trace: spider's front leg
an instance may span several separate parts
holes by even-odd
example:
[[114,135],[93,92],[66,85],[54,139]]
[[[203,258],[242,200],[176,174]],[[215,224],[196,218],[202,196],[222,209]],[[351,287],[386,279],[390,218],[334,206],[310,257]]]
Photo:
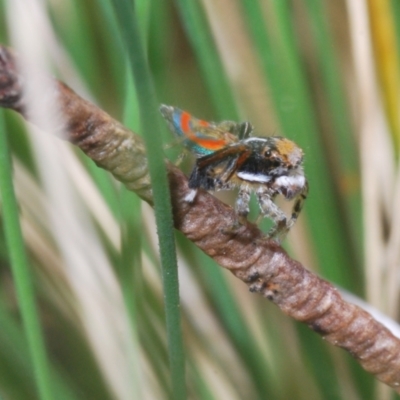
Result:
[[307,197],[309,188],[308,184],[307,180],[300,192],[296,195],[291,215],[291,217],[287,224],[288,228],[288,230],[293,226],[297,219],[304,205],[304,203]]
[[297,188],[296,191],[289,192],[285,192],[285,197],[288,201],[294,198],[294,204],[292,210],[290,219],[288,220],[282,210],[273,202],[274,196],[269,192],[261,191],[257,193],[259,203],[261,211],[261,217],[266,216],[272,219],[274,223],[274,225],[268,233],[269,237],[274,239],[280,243],[283,241],[289,231],[295,223],[302,209],[308,193],[308,184],[306,180],[302,186],[302,187]]
[[261,213],[257,223],[259,222],[260,218],[267,217],[273,221],[274,225],[267,234],[269,238],[273,238],[280,243],[281,243],[287,234],[290,228],[288,225],[286,216],[282,210],[274,203],[274,196],[269,192],[261,191],[257,193],[257,197]]

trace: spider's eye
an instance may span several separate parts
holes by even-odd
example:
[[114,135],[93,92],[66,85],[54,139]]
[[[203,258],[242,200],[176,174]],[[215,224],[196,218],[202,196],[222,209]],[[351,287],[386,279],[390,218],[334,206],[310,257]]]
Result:
[[271,150],[267,150],[264,152],[264,156],[268,158],[271,157]]

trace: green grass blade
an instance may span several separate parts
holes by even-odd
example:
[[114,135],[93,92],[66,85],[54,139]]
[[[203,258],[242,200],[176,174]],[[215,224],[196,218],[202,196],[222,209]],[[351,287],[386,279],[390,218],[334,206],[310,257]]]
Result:
[[144,138],[148,152],[149,162],[149,170],[151,178],[154,197],[154,206],[158,232],[161,260],[163,268],[163,280],[166,312],[168,345],[170,357],[171,377],[174,400],[186,399],[183,345],[182,340],[179,303],[179,288],[172,216],[169,189],[162,149],[159,137],[160,128],[158,123],[159,119],[154,118],[154,113],[159,112],[149,68],[146,61],[136,15],[129,1],[123,0],[113,0],[114,9],[120,26],[122,36],[126,46],[139,101],[139,106],[142,128],[145,133]]
[[[122,185],[119,192],[120,200],[121,251],[119,270],[119,279],[123,294],[126,307],[128,311],[135,349],[133,371],[135,381],[136,393],[137,398],[143,397],[140,378],[139,347],[138,327],[139,323],[139,313],[145,313],[143,304],[143,300],[145,296],[143,292],[144,282],[142,271],[142,262],[141,258],[142,248],[142,230],[141,207],[141,200],[136,196],[134,196]],[[124,119],[124,124],[137,132],[139,128],[138,123],[137,100],[134,89],[134,85],[132,81],[131,74],[127,74],[127,97],[125,102]]]
[[[309,222],[317,254],[325,277],[345,287],[350,287],[348,272],[347,268],[337,268],[337,265],[352,266],[351,255],[347,250],[347,244],[343,235],[343,228],[340,220],[337,216],[339,212],[327,161],[324,155],[324,150],[319,133],[309,91],[301,62],[299,58],[293,27],[293,22],[290,18],[290,2],[280,0],[271,2],[272,13],[271,17],[275,21],[276,31],[270,34],[267,29],[259,1],[249,2],[242,0],[242,6],[247,18],[250,31],[264,69],[265,78],[271,90],[276,112],[287,136],[294,139],[306,152],[306,171],[310,184],[310,192],[305,209]],[[320,215],[325,215],[322,223]]]
[[322,83],[327,103],[327,108],[330,113],[330,124],[331,128],[328,134],[330,138],[328,151],[334,163],[339,188],[344,208],[343,220],[345,221],[349,248],[354,254],[353,258],[358,261],[355,265],[359,269],[354,277],[352,284],[354,288],[361,285],[360,272],[362,253],[362,243],[361,210],[360,206],[361,200],[360,191],[357,184],[359,176],[358,164],[359,160],[354,156],[357,152],[355,140],[350,121],[349,104],[345,96],[341,70],[338,65],[338,56],[333,41],[333,36],[329,30],[329,25],[327,19],[326,5],[321,2],[316,2],[312,0],[307,0],[306,3],[309,15],[308,21],[311,28],[315,44],[319,67],[322,74]]
[[324,396],[324,400],[339,400],[343,398],[341,389],[332,358],[328,355],[329,349],[316,335],[310,335],[309,328],[302,324],[296,324],[297,331],[299,335],[304,353],[303,358],[307,366],[312,372],[316,382]]
[[122,239],[121,244],[121,257],[119,269],[119,279],[126,307],[128,311],[134,345],[135,346],[132,359],[134,363],[132,367],[133,373],[133,379],[135,379],[136,397],[141,398],[141,391],[139,355],[138,324],[138,311],[143,308],[140,304],[143,293],[143,281],[141,259],[141,236],[140,199],[134,196],[123,187],[120,192],[121,204],[121,235]]
[[25,329],[29,346],[36,381],[41,400],[50,400],[53,398],[49,364],[46,354],[43,336],[42,336],[31,276],[26,255],[18,214],[18,207],[14,191],[12,180],[12,172],[10,155],[8,151],[8,147],[3,116],[0,112],[0,188],[3,205],[3,216],[5,233],[10,260],[23,322]]
[[16,322],[5,308],[3,304],[0,304],[0,324],[1,328],[0,335],[0,381],[1,393],[5,393],[9,398],[18,399],[24,399],[29,397],[29,393],[32,395],[35,391],[35,383],[29,355],[28,347],[21,328],[16,326]]
[[199,269],[202,268],[201,272],[205,285],[209,290],[214,304],[219,313],[219,317],[226,330],[226,331],[253,381],[254,385],[258,392],[260,400],[266,397],[277,398],[277,388],[272,378],[272,374],[269,366],[264,358],[260,357],[261,351],[258,347],[257,342],[247,325],[235,298],[223,275],[222,270],[216,266],[214,262],[205,255],[201,253],[199,256]]
[[[15,400],[36,399],[40,397],[34,393],[35,389],[35,376],[30,357],[28,344],[23,329],[13,314],[0,302],[0,389],[0,393],[5,393],[5,398]],[[57,400],[76,400],[82,398],[75,393],[82,391],[76,389],[75,382],[69,378],[65,379],[63,375],[64,371],[57,365],[52,374],[52,379],[53,393],[57,393]],[[71,352],[72,345],[69,349]]]
[[219,56],[212,38],[209,27],[205,19],[203,11],[197,0],[190,1],[182,0],[176,0],[177,7],[180,12],[182,23],[185,28],[194,51],[200,68],[202,72],[215,109],[218,110],[218,116],[222,119],[237,119],[238,115],[233,93],[229,84]]

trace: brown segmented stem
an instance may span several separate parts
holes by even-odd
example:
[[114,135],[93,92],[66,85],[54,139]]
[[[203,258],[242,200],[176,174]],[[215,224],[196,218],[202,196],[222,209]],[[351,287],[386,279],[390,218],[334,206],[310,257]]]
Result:
[[[305,323],[329,342],[346,350],[369,372],[400,393],[400,340],[368,313],[357,306],[344,301],[335,287],[304,268],[300,263],[290,258],[283,249],[273,241],[266,239],[256,227],[249,223],[233,233],[229,229],[237,219],[232,209],[204,191],[200,191],[193,204],[184,200],[189,191],[187,179],[179,169],[167,162],[171,191],[175,226],[203,251],[247,284],[252,292],[257,292],[273,302],[285,313],[295,319]],[[109,171],[120,181],[146,201],[152,205],[152,195],[144,145],[141,139],[97,107],[81,98],[63,83],[54,81],[66,125],[68,140],[78,146],[101,167]],[[23,80],[16,67],[15,55],[8,49],[0,45],[0,105],[19,112],[26,117],[23,96]]]

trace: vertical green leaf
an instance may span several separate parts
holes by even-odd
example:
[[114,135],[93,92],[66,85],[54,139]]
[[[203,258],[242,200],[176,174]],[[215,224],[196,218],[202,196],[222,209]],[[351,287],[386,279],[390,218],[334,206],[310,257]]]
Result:
[[25,248],[19,221],[18,208],[13,186],[11,161],[9,153],[4,121],[2,112],[0,110],[0,188],[3,207],[3,217],[4,227],[10,262],[13,274],[20,309],[25,330],[27,336],[33,368],[35,372],[35,376],[40,398],[44,400],[50,400],[54,398],[53,395],[50,373],[50,369],[45,349],[44,340],[42,335],[33,287],[33,283],[26,255]]
[[142,129],[146,134],[144,138],[148,153],[149,165],[149,170],[151,178],[154,198],[154,207],[157,225],[161,260],[163,271],[163,279],[167,325],[168,347],[169,349],[173,397],[178,400],[186,398],[183,348],[180,319],[179,298],[179,288],[171,206],[169,189],[162,149],[159,137],[160,130],[158,119],[153,116],[158,108],[150,72],[145,54],[135,11],[128,0],[113,0],[114,9],[119,22],[122,37],[125,43],[139,101],[139,109]]

